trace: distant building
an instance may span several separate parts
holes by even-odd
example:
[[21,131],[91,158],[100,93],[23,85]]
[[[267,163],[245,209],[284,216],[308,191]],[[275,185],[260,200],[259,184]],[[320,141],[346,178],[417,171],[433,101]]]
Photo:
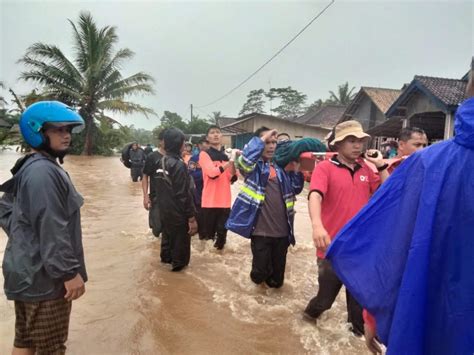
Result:
[[370,127],[368,133],[374,136],[393,137],[398,137],[400,130],[404,127],[418,127],[425,130],[430,141],[434,141],[451,138],[454,133],[454,115],[459,105],[465,98],[465,91],[467,83],[466,78],[458,79],[451,79],[422,76],[415,76],[411,83],[406,86],[400,95],[386,111],[386,120],[375,126]]
[[307,113],[293,120],[293,122],[299,123],[321,128],[321,129],[326,130],[326,134],[339,122],[343,115],[347,107],[342,105],[332,104],[324,104],[320,107],[309,111]]
[[257,113],[252,113],[235,119],[225,126],[221,126],[222,131],[224,138],[223,144],[236,148],[242,149],[247,142],[252,138],[254,132],[259,128],[263,126],[270,128],[275,129],[280,133],[288,133],[293,141],[305,137],[323,139],[329,130],[329,129],[319,127],[292,121],[270,115]]
[[355,120],[361,123],[364,129],[367,130],[386,121],[385,113],[393,103],[401,94],[401,90],[371,87],[361,87],[361,88],[343,114],[339,123],[348,120]]

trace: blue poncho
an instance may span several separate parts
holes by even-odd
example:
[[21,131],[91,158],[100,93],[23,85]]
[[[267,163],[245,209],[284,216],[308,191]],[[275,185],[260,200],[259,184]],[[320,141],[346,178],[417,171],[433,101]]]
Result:
[[331,245],[327,253],[337,274],[352,294],[377,320],[377,333],[391,354],[474,354],[474,97],[462,103],[457,112],[455,126],[456,137],[434,145],[414,154],[406,160],[380,188],[366,207],[343,228]]

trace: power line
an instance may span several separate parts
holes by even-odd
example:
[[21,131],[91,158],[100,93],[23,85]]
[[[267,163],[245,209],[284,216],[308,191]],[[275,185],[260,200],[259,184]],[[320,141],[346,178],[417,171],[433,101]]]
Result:
[[308,27],[322,15],[336,0],[332,0],[327,6],[314,17],[312,19],[309,23],[305,26],[288,42],[277,52],[269,59],[255,71],[250,75],[243,81],[224,95],[207,104],[195,108],[201,108],[209,106],[214,104],[228,96],[238,89],[247,82],[267,65],[274,59],[305,31]]

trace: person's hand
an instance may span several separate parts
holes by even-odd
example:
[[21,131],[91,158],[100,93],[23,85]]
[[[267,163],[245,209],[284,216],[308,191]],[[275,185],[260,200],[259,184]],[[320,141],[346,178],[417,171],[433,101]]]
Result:
[[235,161],[240,154],[241,153],[239,149],[232,149],[231,155],[230,157],[230,161]]
[[274,136],[276,137],[278,133],[277,130],[273,129],[272,130],[266,131],[265,131],[261,137],[261,139],[264,143],[269,139]]
[[297,161],[292,161],[286,166],[285,170],[288,171],[298,172],[300,167],[300,163]]
[[64,284],[66,291],[64,298],[69,301],[75,300],[81,297],[85,292],[85,285],[83,280],[80,274],[78,273],[74,278],[68,281],[64,282]]
[[191,236],[195,235],[197,233],[198,229],[198,225],[196,220],[197,219],[193,217],[188,220],[188,229],[189,227],[188,234]]
[[324,227],[320,226],[316,227],[313,227],[313,232],[312,236],[314,244],[317,248],[320,248],[325,250],[329,245],[331,242],[330,236],[327,232]]
[[143,205],[144,207],[147,211],[150,210],[151,206],[151,202],[149,196],[147,195],[145,195],[143,199]]
[[372,163],[373,164],[378,168],[383,166],[385,163],[384,159],[383,161],[383,156],[381,152],[375,149],[369,149],[371,150],[367,150],[364,155],[365,159]]
[[375,338],[376,336],[375,329],[374,329],[366,324],[364,324],[364,335],[365,337],[366,345],[371,353],[376,355],[377,354],[382,354],[382,350],[380,346]]

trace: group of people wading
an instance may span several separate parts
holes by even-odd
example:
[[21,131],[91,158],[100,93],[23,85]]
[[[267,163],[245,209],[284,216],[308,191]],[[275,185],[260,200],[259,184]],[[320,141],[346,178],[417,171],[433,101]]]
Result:
[[[337,125],[327,143],[337,154],[315,165],[309,187],[308,203],[312,226],[312,238],[317,249],[319,291],[303,312],[305,320],[313,322],[331,306],[342,286],[346,285],[348,320],[355,335],[364,333],[370,352],[381,353],[378,338],[391,354],[474,354],[474,346],[474,203],[474,83],[471,69],[465,100],[456,111],[455,137],[423,149],[429,141],[422,130],[413,128],[402,130],[398,144],[398,159],[390,167],[379,154],[368,151],[363,160],[361,155],[369,137],[357,121],[347,121]],[[225,248],[228,229],[249,239],[253,258],[249,277],[254,283],[277,289],[283,285],[288,246],[295,244],[294,221],[295,196],[303,190],[303,175],[299,170],[298,157],[312,142],[292,142],[272,129],[261,127],[242,151],[222,151],[220,127],[212,126],[200,143],[201,151],[182,160],[186,137],[179,129],[171,128],[161,132],[159,150],[149,154],[145,161],[143,182],[143,205],[149,211],[154,234],[161,235],[161,261],[171,264],[172,271],[180,271],[190,263],[190,237],[198,232],[200,240],[212,239],[217,250]],[[13,354],[65,354],[72,301],[84,295],[87,278],[82,243],[80,209],[84,201],[61,165],[71,143],[72,133],[85,126],[82,117],[71,108],[57,101],[42,101],[29,106],[21,116],[20,127],[24,140],[32,149],[31,153],[20,159],[11,170],[13,177],[0,186],[0,224],[8,236],[3,263],[5,297],[15,302],[15,334]],[[243,178],[242,187],[231,208],[231,186],[239,176]],[[277,160],[281,148],[290,159]],[[376,172],[366,162],[374,164]]]

